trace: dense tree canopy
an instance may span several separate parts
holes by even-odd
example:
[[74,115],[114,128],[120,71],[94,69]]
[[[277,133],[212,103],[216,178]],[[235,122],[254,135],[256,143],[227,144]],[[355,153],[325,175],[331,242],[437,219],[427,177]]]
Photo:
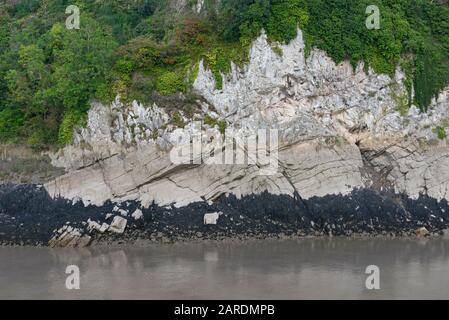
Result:
[[[308,48],[317,47],[324,50],[337,62],[347,59],[354,64],[363,59],[377,72],[392,74],[399,63],[408,75],[407,86],[415,89],[414,102],[424,110],[428,107],[430,100],[449,84],[449,6],[440,1],[419,0],[205,0],[203,11],[199,14],[192,10],[197,0],[190,0],[188,8],[179,7],[179,0],[3,0],[0,4],[0,140],[26,142],[35,146],[67,143],[71,138],[73,126],[82,124],[91,99],[109,101],[119,92],[125,100],[137,99],[148,103],[183,91],[188,96],[197,70],[199,60],[203,58],[214,74],[217,87],[222,87],[221,73],[229,71],[231,60],[239,64],[246,63],[250,42],[265,29],[275,49],[277,42],[288,42],[296,36],[298,25],[303,29]],[[66,6],[76,4],[82,12],[80,30],[65,28]],[[377,30],[366,30],[366,7],[373,4],[379,7],[381,15],[381,28]]]

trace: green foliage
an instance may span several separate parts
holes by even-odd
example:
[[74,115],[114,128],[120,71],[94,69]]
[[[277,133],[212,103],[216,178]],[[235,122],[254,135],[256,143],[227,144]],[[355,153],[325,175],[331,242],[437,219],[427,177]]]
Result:
[[219,121],[206,114],[203,120],[204,124],[208,125],[211,127],[218,127],[219,130],[222,135],[224,135],[227,127],[227,125],[226,121]]
[[[161,97],[167,101],[176,101],[179,92],[188,95],[198,72],[199,61],[203,59],[214,75],[217,90],[223,88],[223,74],[229,73],[232,61],[241,66],[247,63],[250,44],[264,28],[275,53],[282,55],[279,44],[287,43],[297,36],[297,28],[301,27],[306,44],[306,54],[313,46],[324,50],[338,63],[347,59],[355,66],[362,60],[378,73],[393,74],[397,65],[401,65],[407,76],[406,83],[409,97],[396,97],[398,111],[405,114],[412,101],[425,111],[432,99],[449,83],[449,7],[436,1],[416,0],[205,0],[202,14],[191,11],[194,1],[182,10],[175,9],[167,0],[44,0],[0,1],[0,140],[14,139],[39,146],[70,141],[72,131],[86,112],[92,99],[109,102],[118,92],[126,102],[133,99],[149,102]],[[81,30],[67,30],[65,26],[65,7],[74,3],[81,8]],[[369,30],[365,27],[366,7],[373,4],[379,7],[381,15],[381,29]],[[223,131],[227,123],[216,123]]]
[[40,81],[46,76],[45,61],[45,57],[44,53],[42,49],[33,44],[34,45],[23,46],[25,45],[20,46],[19,51],[19,56],[18,63],[21,65],[25,72],[27,77],[32,83],[36,84]]
[[164,95],[168,95],[173,94],[177,92],[182,92],[184,89],[184,84],[183,80],[177,73],[173,72],[166,72],[159,78],[156,87],[159,93],[163,94]]
[[228,73],[231,67],[230,65],[230,61],[226,55],[222,48],[216,48],[211,52],[205,55],[206,61],[207,66],[211,69],[215,79],[217,89],[222,89],[223,85],[223,79],[222,74]]
[[271,39],[281,42],[288,42],[296,37],[298,27],[304,28],[308,24],[309,16],[305,8],[305,0],[273,0],[272,3],[271,14],[267,26],[267,32]]
[[19,110],[9,109],[10,108],[0,111],[0,139],[6,141],[15,140],[17,134],[20,130],[24,123],[23,118],[23,114]]
[[248,48],[243,48],[239,45],[222,44],[216,46],[208,52],[203,55],[204,60],[206,65],[212,72],[214,76],[215,80],[216,88],[220,90],[223,88],[223,79],[222,74],[228,74],[231,70],[231,61],[235,63],[239,66],[243,66],[248,60]]
[[81,29],[78,31],[65,29],[61,24],[54,25],[49,34],[49,45],[52,51],[52,56],[54,60],[52,67],[54,71],[51,77],[54,84],[50,89],[52,94],[61,99],[65,109],[87,109],[87,104],[90,97],[94,96],[99,85],[103,85],[106,81],[116,44],[110,35],[93,19],[87,17],[81,20]]
[[395,96],[393,97],[395,101],[396,105],[396,110],[402,115],[400,116],[405,116],[408,114],[409,106],[409,98],[405,95],[398,95],[400,96]]
[[447,136],[446,131],[444,127],[439,126],[433,130],[437,134],[438,138],[438,139],[442,140],[446,139]]
[[179,112],[174,112],[172,115],[172,122],[176,127],[180,128],[184,128],[185,126],[185,124],[181,115]]
[[65,113],[59,129],[58,138],[58,142],[63,145],[68,143],[72,141],[73,136],[73,132],[76,127],[83,126],[87,120],[86,115],[82,112],[78,110],[70,110]]
[[[110,71],[114,58],[114,53],[116,46],[114,39],[109,35],[107,30],[87,15],[83,15],[81,21],[81,30],[69,30],[61,23],[54,23],[48,31],[42,30],[40,37],[33,43],[28,43],[28,36],[18,45],[11,41],[20,34],[11,36],[9,47],[0,59],[7,62],[9,69],[5,71],[3,76],[6,84],[5,99],[1,102],[10,109],[14,109],[22,115],[23,128],[17,128],[16,137],[34,145],[52,144],[61,139],[57,132],[64,132],[62,120],[64,115],[71,109],[80,113],[85,113],[89,106],[89,100],[96,97],[102,100],[111,98]],[[5,66],[0,61],[0,70]]]
[[220,2],[218,21],[218,30],[223,39],[230,41],[241,40],[244,45],[248,45],[253,38],[259,35],[261,30],[267,23],[270,11],[270,1],[266,0],[224,0]]
[[273,47],[272,48],[273,52],[277,54],[277,55],[281,57],[283,56],[283,52],[282,48],[278,47],[280,46],[275,46]]

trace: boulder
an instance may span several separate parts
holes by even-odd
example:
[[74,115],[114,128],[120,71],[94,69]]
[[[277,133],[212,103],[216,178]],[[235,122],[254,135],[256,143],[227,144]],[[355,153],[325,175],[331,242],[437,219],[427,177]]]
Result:
[[416,230],[415,229],[415,234],[419,237],[426,237],[430,235],[430,232],[424,227],[422,227],[420,228]]
[[127,220],[119,216],[115,216],[108,230],[111,232],[121,234],[123,234],[126,228],[127,224]]
[[139,209],[137,209],[132,215],[132,216],[135,220],[139,220],[143,218],[143,212]]
[[69,247],[84,247],[88,246],[91,240],[91,237],[87,235],[83,235],[81,229],[71,227],[71,226],[66,225],[59,229],[52,238],[48,242],[49,247],[54,247],[52,248],[58,247],[62,248]]
[[216,225],[218,222],[218,218],[219,220],[220,213],[216,212],[214,213],[209,213],[204,215],[204,217],[203,221],[205,225]]

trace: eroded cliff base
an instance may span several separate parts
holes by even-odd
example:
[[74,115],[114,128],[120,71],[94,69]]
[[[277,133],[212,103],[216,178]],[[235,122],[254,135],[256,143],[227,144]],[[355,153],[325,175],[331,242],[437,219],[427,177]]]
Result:
[[109,202],[100,207],[92,205],[85,207],[81,202],[73,203],[64,199],[52,199],[43,187],[35,185],[10,185],[0,185],[0,242],[4,245],[21,245],[67,247],[79,247],[98,244],[124,243],[131,244],[141,241],[160,242],[165,243],[196,240],[219,240],[228,239],[305,237],[306,236],[411,236],[415,237],[418,230],[429,232],[420,232],[420,236],[437,236],[447,234],[449,227],[449,203],[445,200],[439,201],[423,195],[414,200],[402,195],[387,192],[383,193],[368,189],[356,189],[346,196],[332,195],[305,200],[284,195],[274,195],[267,193],[248,196],[238,199],[234,196],[222,197],[213,203],[199,202],[180,208],[153,205],[147,208],[140,207],[140,203],[133,201],[116,204]]

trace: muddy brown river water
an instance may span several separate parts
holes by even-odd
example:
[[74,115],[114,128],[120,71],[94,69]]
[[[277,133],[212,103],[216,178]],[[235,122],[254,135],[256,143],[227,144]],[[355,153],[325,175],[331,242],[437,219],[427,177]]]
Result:
[[[410,239],[335,239],[272,240],[241,242],[176,244],[172,245],[154,245],[126,247],[97,247],[85,249],[56,249],[21,247],[0,247],[0,299],[449,299],[449,240],[441,239],[414,240]],[[366,289],[366,267],[373,264],[379,268],[380,290],[370,290]],[[80,273],[80,290],[67,290],[66,279],[72,274],[65,274],[69,265],[78,266]]]

